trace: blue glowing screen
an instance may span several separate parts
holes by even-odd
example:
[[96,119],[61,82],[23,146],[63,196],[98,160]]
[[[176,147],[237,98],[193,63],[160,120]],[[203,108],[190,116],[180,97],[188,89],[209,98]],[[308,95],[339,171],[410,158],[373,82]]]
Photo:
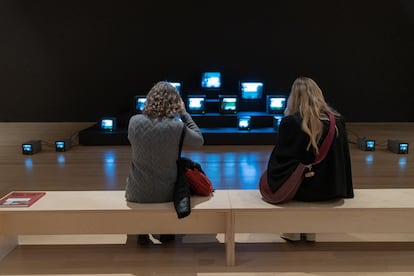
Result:
[[262,97],[263,87],[263,82],[240,82],[240,86],[241,98],[244,99],[259,99]]
[[219,72],[203,72],[202,74],[201,83],[201,87],[204,88],[221,88],[221,82],[222,84],[221,77],[221,73]]

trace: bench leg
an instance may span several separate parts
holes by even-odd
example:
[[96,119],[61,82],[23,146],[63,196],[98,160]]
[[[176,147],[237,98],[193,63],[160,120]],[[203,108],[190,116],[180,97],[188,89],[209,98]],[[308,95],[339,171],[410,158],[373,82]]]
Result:
[[228,266],[234,266],[235,264],[235,242],[234,221],[234,216],[233,212],[230,212],[227,216],[227,224],[225,236],[226,256]]
[[0,260],[1,260],[13,250],[18,244],[18,238],[17,236],[5,235],[0,235]]

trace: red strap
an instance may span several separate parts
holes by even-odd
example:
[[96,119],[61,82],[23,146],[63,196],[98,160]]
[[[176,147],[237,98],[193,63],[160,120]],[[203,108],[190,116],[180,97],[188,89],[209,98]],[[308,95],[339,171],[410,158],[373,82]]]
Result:
[[332,112],[328,112],[329,119],[330,121],[330,125],[329,130],[325,139],[323,143],[320,148],[319,153],[316,158],[315,162],[312,164],[316,164],[322,161],[325,157],[332,143],[334,136],[336,123],[334,115]]

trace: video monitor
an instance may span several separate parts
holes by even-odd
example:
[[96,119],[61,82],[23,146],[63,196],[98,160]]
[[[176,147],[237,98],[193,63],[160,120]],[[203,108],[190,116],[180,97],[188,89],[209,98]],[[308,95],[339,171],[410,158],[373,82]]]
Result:
[[220,95],[219,98],[219,112],[223,114],[236,114],[238,111],[238,100],[237,96],[231,95]]
[[238,129],[241,130],[250,130],[251,120],[251,116],[241,116],[239,117],[238,118]]
[[101,119],[100,126],[103,131],[107,132],[111,132],[115,130],[116,128],[116,118],[114,117],[105,117]]
[[175,82],[168,82],[175,87],[179,93],[180,95],[182,91],[182,84],[181,82],[177,82],[173,81]]
[[286,96],[282,95],[267,95],[266,105],[267,109],[267,113],[274,114],[282,114],[286,108],[287,98]]
[[399,143],[398,149],[398,153],[403,154],[408,154],[408,150],[409,144],[407,143]]
[[23,154],[32,154],[33,152],[33,148],[32,144],[22,144],[22,150]]
[[146,102],[146,96],[142,95],[138,95],[134,97],[134,109],[141,114],[144,109]]
[[216,89],[221,88],[222,84],[222,79],[221,72],[203,72],[201,75],[201,88],[208,89]]
[[65,151],[65,141],[55,141],[55,150],[58,151]]
[[187,96],[187,110],[189,113],[193,113],[204,114],[205,112],[205,105],[206,97],[203,95],[191,95]]
[[255,81],[240,81],[239,84],[240,88],[239,86],[241,97],[241,99],[251,100],[260,99],[262,98],[263,90],[263,82]]

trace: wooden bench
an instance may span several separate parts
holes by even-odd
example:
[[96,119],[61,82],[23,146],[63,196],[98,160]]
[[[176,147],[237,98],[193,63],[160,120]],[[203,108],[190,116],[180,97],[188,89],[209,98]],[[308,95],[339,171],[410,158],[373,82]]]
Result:
[[316,203],[294,202],[294,201],[281,205],[273,205],[262,201],[259,190],[229,190],[232,213],[232,219],[235,233],[414,233],[414,189],[355,189],[355,198]]
[[229,225],[231,214],[227,190],[216,191],[212,197],[192,197],[192,213],[184,219],[177,219],[176,213],[172,203],[143,204],[126,202],[123,191],[48,191],[45,196],[30,207],[0,208],[0,259],[5,256],[18,245],[18,235],[49,235],[72,234],[138,234],[151,233],[168,234],[172,233],[181,234],[209,234],[224,233],[225,237],[226,255],[228,265],[234,265],[234,238],[227,239],[235,234],[230,232],[233,226]]
[[177,219],[172,203],[150,204],[127,203],[124,198],[124,191],[81,191],[49,192],[41,199],[29,208],[0,208],[0,257],[7,255],[18,243],[17,235],[91,234],[132,234],[147,233],[208,234],[224,233],[227,264],[231,266],[235,264],[235,239],[237,233],[281,233],[285,232],[298,233],[302,232],[313,233],[414,233],[414,189],[355,189],[355,198],[316,203],[292,202],[281,205],[273,205],[262,201],[259,190],[216,190],[212,197],[194,197],[192,201],[193,209],[190,216],[181,220]]

